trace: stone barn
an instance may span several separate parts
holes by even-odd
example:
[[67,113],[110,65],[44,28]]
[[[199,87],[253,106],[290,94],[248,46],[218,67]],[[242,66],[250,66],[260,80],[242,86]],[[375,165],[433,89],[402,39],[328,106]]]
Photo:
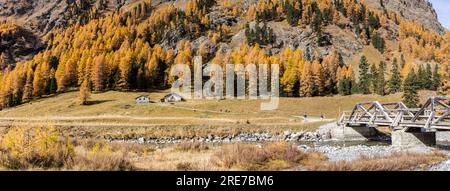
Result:
[[186,101],[182,96],[176,93],[172,93],[168,94],[161,99],[161,102],[181,102]]
[[136,104],[148,104],[150,101],[149,97],[144,95],[140,95],[142,96],[139,96],[135,98]]

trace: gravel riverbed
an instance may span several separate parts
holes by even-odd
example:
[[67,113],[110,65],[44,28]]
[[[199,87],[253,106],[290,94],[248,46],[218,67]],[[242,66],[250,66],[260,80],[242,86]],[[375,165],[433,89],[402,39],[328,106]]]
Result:
[[[297,143],[299,149],[306,150],[315,150],[324,154],[328,157],[329,161],[334,162],[344,160],[349,161],[357,159],[363,156],[370,156],[368,157],[378,156],[385,157],[397,152],[430,152],[436,149],[431,147],[419,147],[407,148],[407,149],[383,144],[379,142],[375,145],[371,145],[366,142],[352,142],[356,144],[339,145],[340,141],[333,141],[329,133],[332,128],[336,128],[336,123],[330,123],[320,127],[316,132],[296,132],[286,131],[278,135],[274,135],[267,133],[242,133],[238,135],[218,136],[210,135],[201,137],[179,138],[181,137],[161,138],[139,137],[123,139],[117,138],[108,138],[106,139],[112,142],[122,142],[146,144],[174,144],[187,141],[190,142],[215,143],[246,142],[260,142],[283,141]],[[440,147],[440,151],[448,153],[449,159],[429,168],[429,170],[436,171],[450,171],[450,151],[450,147],[446,148]],[[374,140],[390,140],[385,137],[375,137]]]
[[[362,156],[388,156],[396,152],[430,152],[436,149],[435,148],[429,147],[418,147],[408,148],[408,149],[390,146],[371,146],[361,145],[342,147],[344,146],[328,146],[318,146],[313,149],[324,154],[329,158],[329,161],[334,162],[344,160],[349,161],[357,159]],[[444,149],[439,150],[448,154],[449,159],[438,164],[432,166],[427,170],[432,171],[450,171],[450,150]],[[301,148],[303,146],[298,146]]]
[[357,159],[362,156],[367,156],[371,157],[376,156],[388,156],[396,152],[402,152],[406,151],[413,152],[428,152],[432,150],[432,148],[426,147],[421,147],[404,149],[396,147],[388,146],[380,146],[376,145],[376,146],[357,145],[355,146],[345,146],[347,147],[339,146],[320,146],[313,149],[324,154],[328,157],[330,161],[336,161],[345,160],[349,161]]

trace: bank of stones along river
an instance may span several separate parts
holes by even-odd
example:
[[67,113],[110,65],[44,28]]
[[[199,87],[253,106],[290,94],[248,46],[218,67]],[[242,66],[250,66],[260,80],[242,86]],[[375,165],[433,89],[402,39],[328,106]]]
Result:
[[[159,138],[145,137],[125,138],[109,137],[105,137],[108,141],[113,142],[120,142],[156,144],[171,144],[183,142],[190,142],[216,143],[237,142],[256,142],[279,141],[297,142],[306,141],[314,142],[321,141],[326,141],[331,140],[331,134],[327,132],[328,133],[312,132],[296,132],[286,131],[279,135],[274,135],[267,133],[242,133],[237,135],[217,136],[213,135],[193,137],[185,137],[183,138],[179,137]],[[379,136],[371,138],[374,140],[389,140],[389,137]]]

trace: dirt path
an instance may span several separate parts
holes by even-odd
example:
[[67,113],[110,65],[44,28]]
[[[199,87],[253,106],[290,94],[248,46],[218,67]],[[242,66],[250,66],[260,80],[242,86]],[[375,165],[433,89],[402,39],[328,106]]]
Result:
[[264,126],[285,126],[285,127],[301,125],[307,123],[317,122],[316,120],[307,122],[292,120],[292,118],[281,117],[263,118],[212,118],[190,117],[145,117],[135,116],[113,115],[104,115],[100,116],[52,116],[30,117],[0,117],[0,126],[29,125],[31,124],[36,125],[45,125],[87,127],[145,127],[168,126],[188,126],[197,125],[201,126],[205,125],[216,126],[237,126],[241,125]]
[[237,115],[244,114],[242,113],[228,112],[212,110],[200,109],[191,108],[187,107],[177,106],[169,104],[162,103],[158,103],[158,106],[165,107],[169,107],[177,109],[181,109],[191,111],[198,112],[196,111],[202,112],[213,113],[226,114],[230,114]]

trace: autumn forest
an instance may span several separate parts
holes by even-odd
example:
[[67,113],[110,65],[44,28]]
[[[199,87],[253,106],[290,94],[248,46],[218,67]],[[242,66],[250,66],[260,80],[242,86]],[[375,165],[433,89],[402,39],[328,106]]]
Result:
[[[280,82],[282,96],[306,97],[319,96],[360,94],[373,94],[386,95],[403,91],[407,106],[417,106],[417,90],[424,89],[437,91],[441,94],[449,94],[450,33],[439,34],[426,28],[417,22],[405,20],[400,14],[384,9],[380,0],[382,9],[371,10],[363,1],[349,0],[262,0],[247,6],[242,6],[229,0],[188,0],[183,7],[170,3],[157,3],[145,0],[130,6],[125,6],[100,14],[95,7],[67,26],[54,29],[45,36],[45,48],[28,60],[12,64],[6,64],[7,54],[0,54],[0,108],[12,107],[45,96],[71,91],[80,91],[80,103],[84,104],[91,91],[98,92],[113,90],[124,91],[139,90],[146,91],[169,88],[173,78],[169,74],[174,64],[188,64],[192,66],[194,56],[202,56],[203,63],[226,64],[280,64]],[[358,64],[350,64],[338,49],[332,49],[324,56],[319,56],[314,48],[302,49],[298,47],[276,47],[277,36],[268,23],[285,22],[291,27],[298,27],[310,30],[314,37],[314,47],[331,46],[327,40],[325,28],[332,25],[349,31],[367,46],[373,47],[387,59],[374,63],[369,62],[366,55],[360,55]],[[0,40],[6,40],[22,30],[14,22],[6,20],[0,23]],[[230,42],[232,37],[240,30],[244,31],[245,41],[229,49],[210,50],[210,44],[217,45]],[[210,18],[214,9],[219,9],[225,16],[238,19],[238,23],[217,22]],[[201,37],[207,38],[209,43],[194,45],[193,41]]]

